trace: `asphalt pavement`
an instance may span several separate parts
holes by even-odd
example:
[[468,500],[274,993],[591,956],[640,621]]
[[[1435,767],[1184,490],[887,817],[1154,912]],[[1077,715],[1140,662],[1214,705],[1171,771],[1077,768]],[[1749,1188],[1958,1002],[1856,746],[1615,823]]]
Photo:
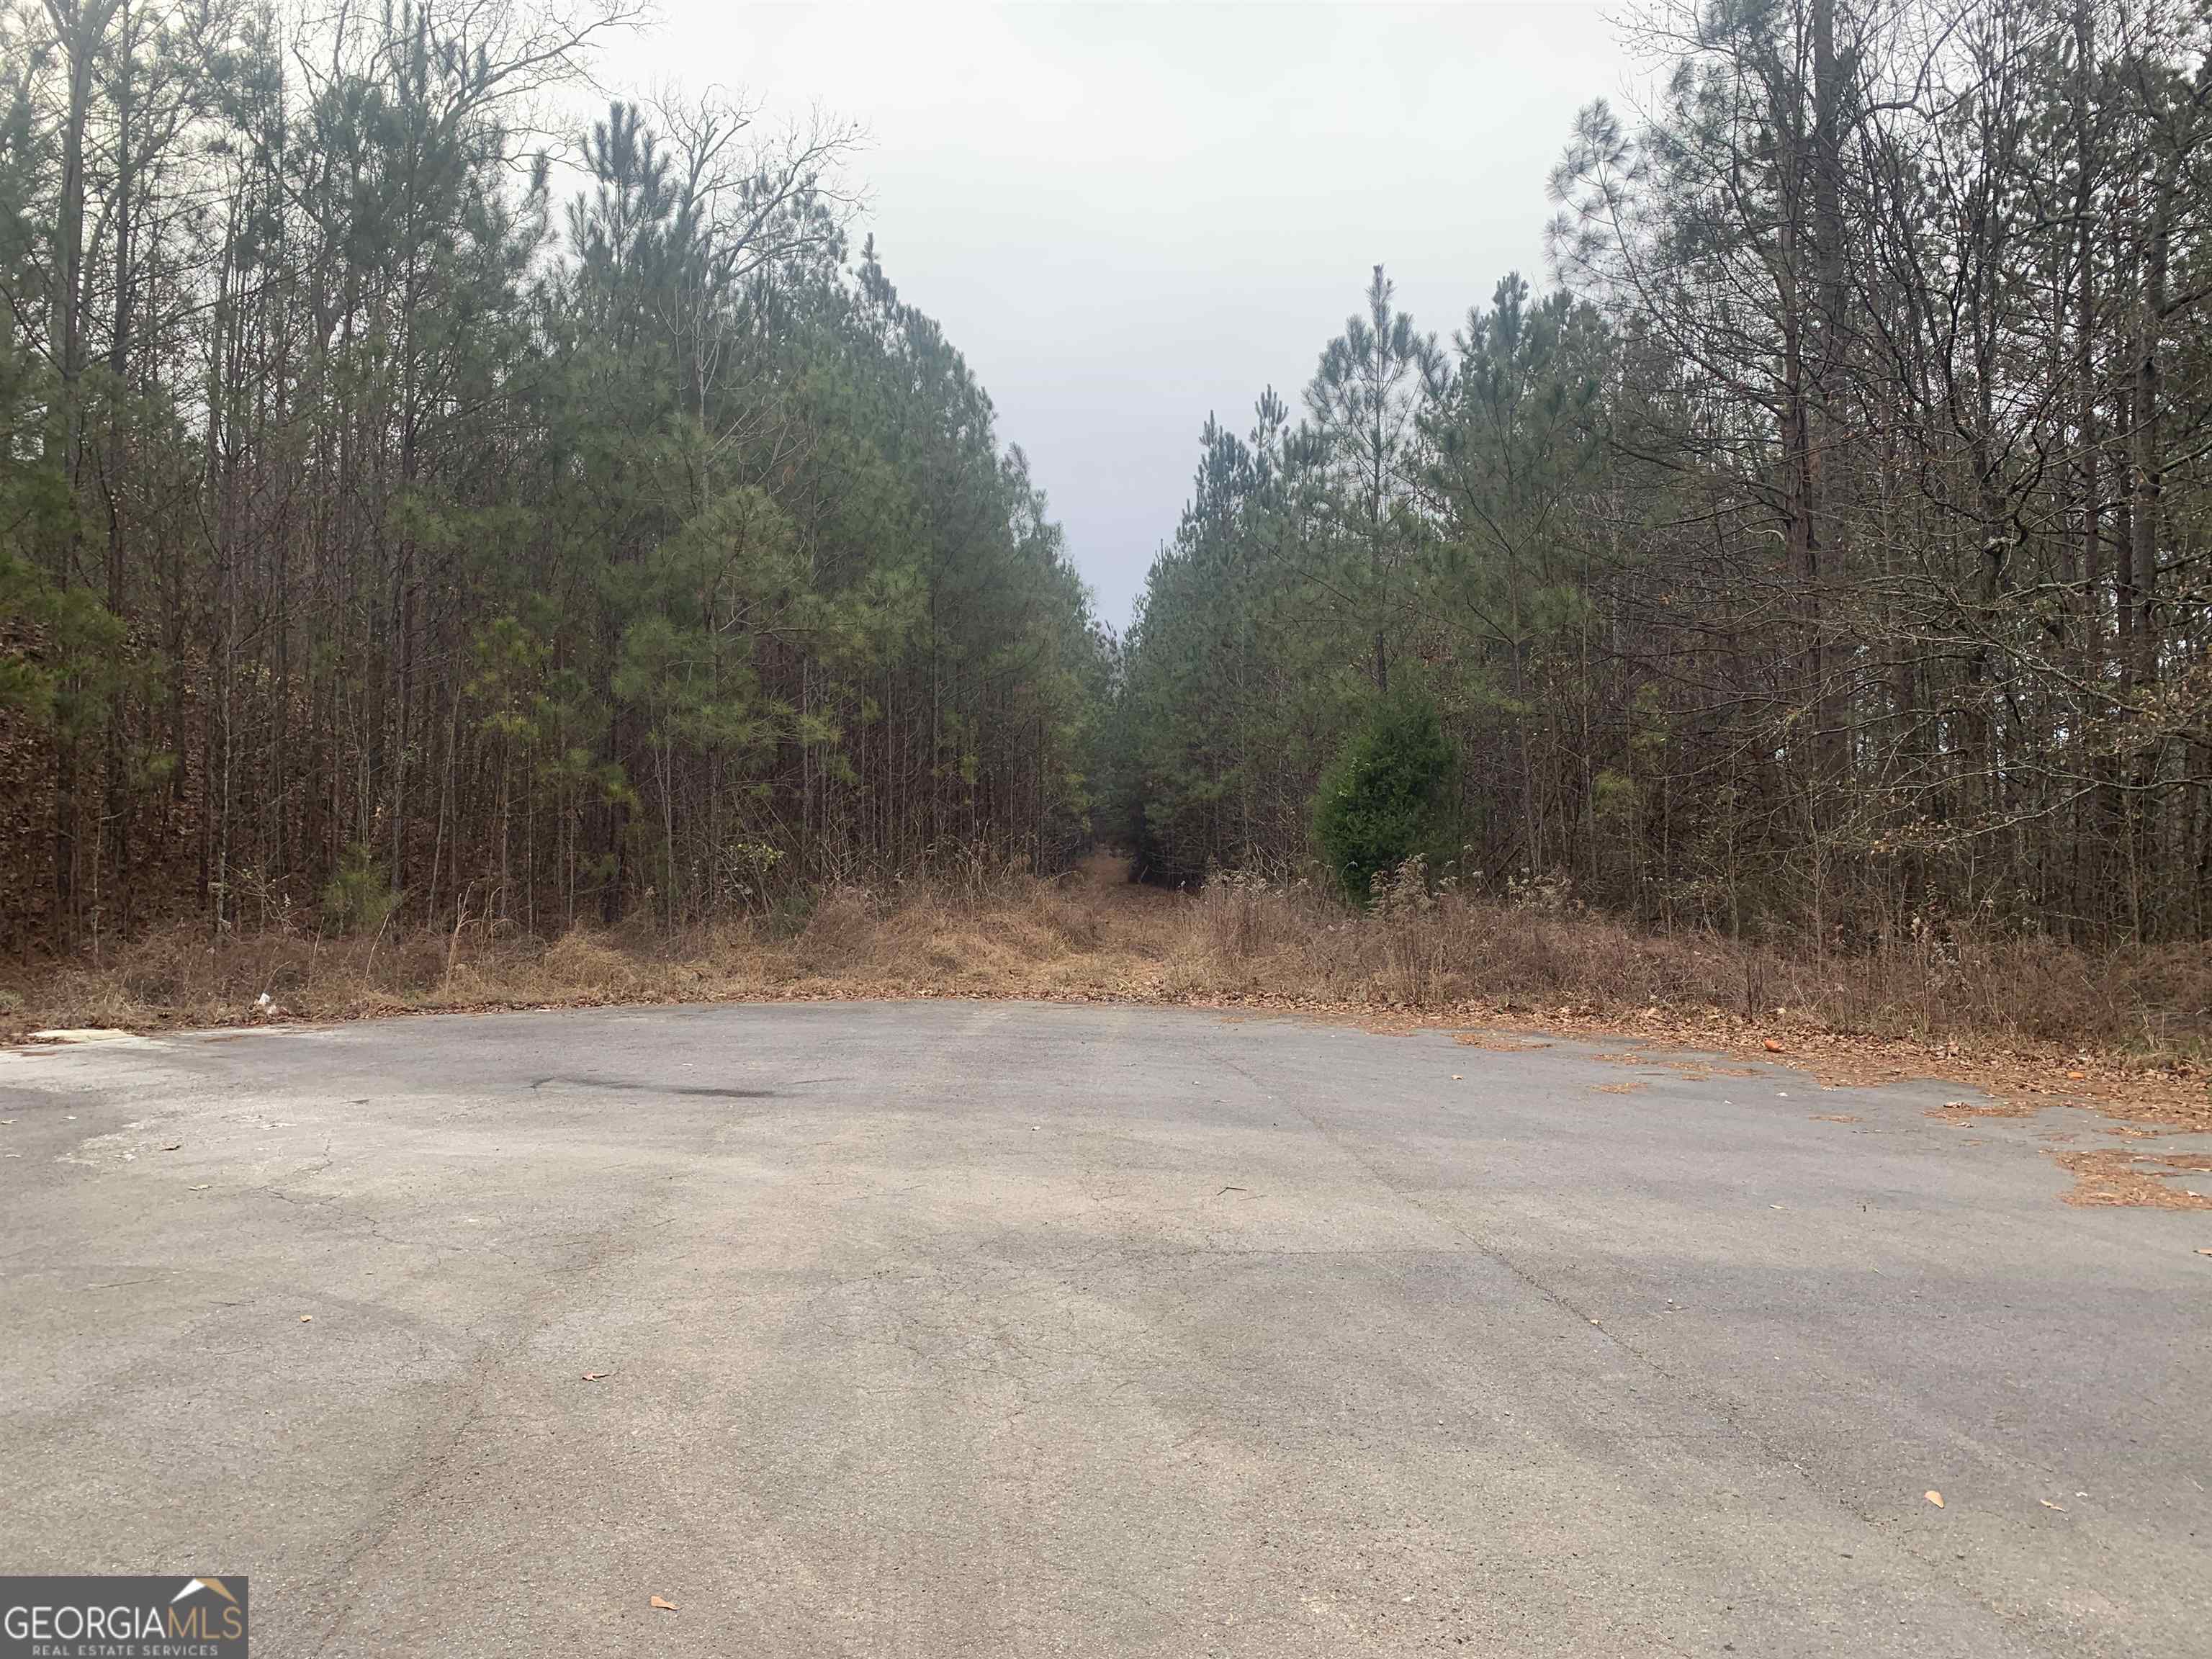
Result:
[[2112,1145],[2092,1115],[1934,1120],[1954,1085],[1835,1091],[1779,1066],[1683,1067],[1604,1043],[1505,1048],[1206,1011],[940,1002],[515,1013],[88,1043],[0,1054],[0,1571],[249,1574],[258,1656],[1345,1655],[2194,1656],[2212,1653],[2212,1236],[2203,1212],[2068,1206],[2052,1145]]

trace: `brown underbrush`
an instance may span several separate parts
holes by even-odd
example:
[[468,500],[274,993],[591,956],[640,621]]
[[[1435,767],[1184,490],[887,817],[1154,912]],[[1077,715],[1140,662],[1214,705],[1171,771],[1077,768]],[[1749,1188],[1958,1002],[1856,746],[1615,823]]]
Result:
[[2212,949],[2198,944],[2087,951],[2045,939],[1928,933],[1849,954],[1695,933],[1657,935],[1573,909],[1416,891],[1360,914],[1304,886],[1224,878],[1193,895],[1131,886],[1103,857],[1066,877],[831,890],[800,917],[744,919],[672,932],[642,922],[538,939],[495,922],[349,939],[276,930],[211,941],[203,927],[156,933],[97,960],[22,964],[0,971],[0,1038],[54,1027],[171,1028],[430,1012],[664,1001],[948,997],[1139,1001],[1271,1008],[1403,1025],[1450,1024],[1630,1034],[1649,1043],[1775,1055],[1850,1079],[1932,1073],[1989,1079],[2014,1093],[2118,1101],[2158,1097],[2154,1121],[2212,1122],[2204,1059],[2212,1052]]

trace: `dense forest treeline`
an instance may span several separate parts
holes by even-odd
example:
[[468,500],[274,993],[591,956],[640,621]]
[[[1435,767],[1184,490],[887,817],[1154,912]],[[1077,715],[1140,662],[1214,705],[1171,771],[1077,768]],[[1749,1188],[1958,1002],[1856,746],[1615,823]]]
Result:
[[968,858],[1054,860],[1085,833],[1085,726],[1103,695],[1104,642],[1019,451],[1000,447],[988,398],[935,325],[901,301],[869,246],[848,248],[847,131],[827,124],[775,133],[728,101],[617,102],[568,139],[598,41],[631,20],[611,0],[566,11],[515,0],[408,0],[326,9],[247,0],[21,0],[0,10],[0,945],[82,945],[194,912],[218,925],[493,915],[539,930],[643,912],[673,922],[761,904],[775,890]]
[[1188,881],[1210,867],[1292,872],[1311,858],[1314,799],[1326,770],[1386,694],[1432,704],[1459,761],[1449,873],[1480,889],[1596,901],[1656,924],[1781,928],[1844,942],[1970,919],[2086,940],[2203,937],[2212,927],[2212,686],[2205,452],[2212,433],[2212,23],[2202,5],[2127,0],[1662,0],[1632,27],[1655,88],[1635,118],[1590,105],[1553,178],[1549,291],[1508,276],[1446,343],[1415,328],[1379,268],[1364,307],[1328,346],[1297,410],[1269,392],[1243,436],[1209,422],[1191,501],[1127,640],[1115,722],[1121,818],[1153,874]]
[[844,128],[776,130],[726,100],[617,100],[580,119],[590,64],[624,1],[0,0],[0,948],[76,948],[187,915],[222,927],[504,920],[538,933],[631,915],[682,924],[836,883],[1020,863],[1049,870],[1091,837],[1127,842],[1155,878],[1311,872],[1352,774],[1443,779],[1452,793],[1428,873],[1474,890],[1601,904],[1649,923],[1850,942],[1974,920],[2093,943],[2212,933],[2212,15],[2173,0],[1660,0],[1630,27],[1651,88],[1632,115],[1593,103],[1567,136],[1540,283],[1509,274],[1443,339],[1404,314],[1382,270],[1296,400],[1266,392],[1243,434],[1208,421],[1191,500],[1125,641],[1098,626],[1039,491],[958,354],[853,240]]

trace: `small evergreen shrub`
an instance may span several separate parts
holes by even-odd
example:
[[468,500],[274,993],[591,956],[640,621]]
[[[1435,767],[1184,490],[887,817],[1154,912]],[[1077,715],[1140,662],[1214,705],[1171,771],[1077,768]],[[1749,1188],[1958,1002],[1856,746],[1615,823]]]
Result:
[[1387,875],[1418,855],[1437,866],[1448,857],[1455,758],[1434,705],[1428,699],[1400,695],[1379,702],[1364,726],[1351,738],[1322,778],[1315,809],[1314,838],[1322,860],[1346,895],[1363,905],[1370,901],[1376,875]]
[[345,848],[337,869],[322,891],[321,901],[325,925],[337,933],[377,933],[399,902],[399,895],[392,890],[383,868],[368,848],[355,843]]

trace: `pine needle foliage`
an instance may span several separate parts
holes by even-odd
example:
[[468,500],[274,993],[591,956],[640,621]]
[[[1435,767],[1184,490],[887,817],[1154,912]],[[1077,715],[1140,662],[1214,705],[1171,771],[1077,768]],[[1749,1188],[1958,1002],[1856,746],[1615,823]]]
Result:
[[1314,838],[1322,862],[1349,898],[1365,903],[1377,880],[1418,857],[1437,866],[1448,856],[1455,760],[1432,700],[1399,692],[1377,701],[1365,725],[1354,732],[1322,779],[1315,809]]

